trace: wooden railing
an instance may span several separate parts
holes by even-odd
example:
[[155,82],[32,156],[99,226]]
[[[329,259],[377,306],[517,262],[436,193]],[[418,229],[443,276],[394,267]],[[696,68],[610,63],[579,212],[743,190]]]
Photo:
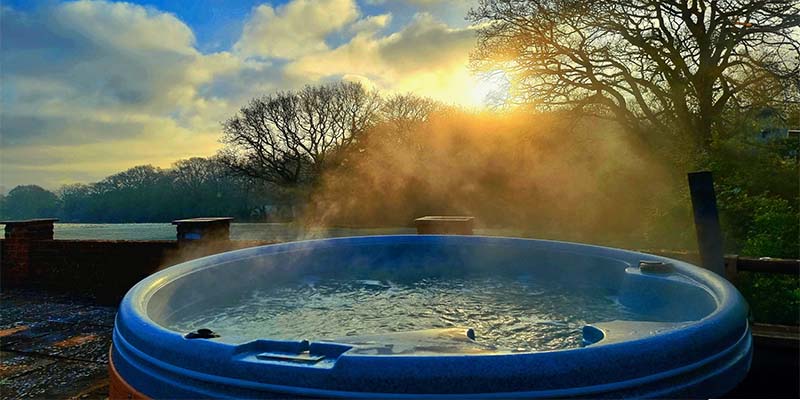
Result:
[[[774,274],[800,275],[800,260],[794,259],[785,259],[765,257],[758,258],[733,255],[724,255],[725,273],[725,277],[734,282],[740,272],[744,271],[748,272]],[[681,251],[667,250],[640,250],[641,252],[682,260],[696,265],[700,265],[700,257],[698,253]]]
[[[764,258],[755,258],[732,256],[727,256],[725,260],[725,270],[726,278],[735,283],[741,271],[756,273],[793,275],[800,276],[800,260]],[[790,349],[796,352],[800,347],[800,327],[796,325],[786,325],[756,323],[752,323],[752,332],[754,341],[756,345]]]
[[744,271],[758,273],[800,275],[800,260],[790,259],[781,259],[764,257],[762,258],[740,257],[734,255],[725,257],[725,268],[726,278],[734,282],[737,277],[739,272]]

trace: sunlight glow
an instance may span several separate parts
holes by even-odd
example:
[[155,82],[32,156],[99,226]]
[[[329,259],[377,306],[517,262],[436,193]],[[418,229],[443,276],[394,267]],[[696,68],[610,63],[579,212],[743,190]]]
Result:
[[501,70],[497,70],[486,73],[471,76],[469,84],[469,103],[474,106],[484,108],[494,108],[503,105],[507,99],[509,94],[509,79],[505,72]]

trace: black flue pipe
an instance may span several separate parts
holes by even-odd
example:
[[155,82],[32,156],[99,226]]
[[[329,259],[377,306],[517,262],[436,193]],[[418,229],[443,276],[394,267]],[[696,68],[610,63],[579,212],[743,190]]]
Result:
[[698,247],[703,267],[721,276],[725,276],[725,265],[722,236],[715,193],[713,183],[713,177],[711,171],[700,171],[687,174],[691,197]]

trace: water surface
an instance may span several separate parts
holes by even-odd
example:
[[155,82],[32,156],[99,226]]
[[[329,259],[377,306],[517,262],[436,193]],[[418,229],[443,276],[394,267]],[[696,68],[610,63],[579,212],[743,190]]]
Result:
[[612,293],[601,289],[577,288],[532,282],[522,279],[481,277],[477,278],[449,279],[430,278],[402,284],[388,281],[368,280],[345,280],[307,281],[286,287],[256,290],[246,295],[234,306],[214,307],[180,316],[168,328],[186,333],[201,328],[209,328],[220,334],[222,341],[240,343],[260,338],[299,340],[334,340],[346,342],[346,337],[441,328],[473,328],[479,343],[506,351],[556,350],[581,346],[581,329],[585,324],[603,321],[636,319],[636,315],[617,302]]

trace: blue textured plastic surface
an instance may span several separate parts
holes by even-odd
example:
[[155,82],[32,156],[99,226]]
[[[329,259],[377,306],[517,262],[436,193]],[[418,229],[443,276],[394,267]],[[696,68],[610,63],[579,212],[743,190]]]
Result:
[[[341,238],[289,243],[246,249],[190,261],[154,274],[132,288],[120,305],[113,337],[113,361],[121,377],[140,392],[155,398],[220,398],[309,396],[314,397],[449,397],[454,398],[477,397],[616,397],[719,397],[735,387],[748,372],[752,352],[747,306],[739,293],[727,281],[710,272],[676,260],[617,249],[562,242],[497,237],[420,235]],[[357,344],[274,340],[267,338],[237,345],[214,339],[187,339],[184,332],[169,331],[160,324],[176,313],[286,276],[299,276],[320,269],[340,269],[344,275],[349,268],[408,268],[445,262],[467,270],[474,268],[494,268],[498,271],[524,271],[541,280],[555,280],[576,288],[591,285],[613,289],[625,305],[647,311],[653,317],[646,321],[613,321],[584,327],[583,348],[541,352],[422,355],[372,355],[360,352]],[[671,270],[652,273],[639,270],[639,261],[661,261],[671,263]]]

